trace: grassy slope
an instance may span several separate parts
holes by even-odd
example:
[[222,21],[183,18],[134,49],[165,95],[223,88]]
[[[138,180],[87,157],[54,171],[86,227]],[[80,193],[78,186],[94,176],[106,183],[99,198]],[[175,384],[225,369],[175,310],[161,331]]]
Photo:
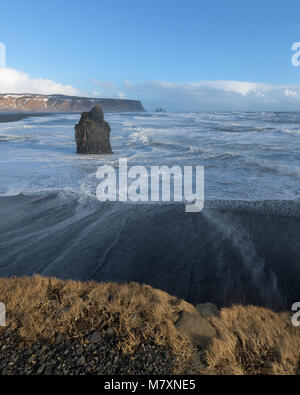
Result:
[[[30,342],[43,341],[54,342],[57,335],[61,334],[67,337],[80,339],[92,330],[102,331],[106,327],[112,327],[117,335],[117,346],[124,354],[133,353],[140,344],[151,343],[167,346],[178,360],[176,374],[186,370],[187,363],[195,351],[191,346],[189,339],[178,331],[175,324],[181,311],[195,313],[195,307],[166,293],[147,286],[134,283],[120,285],[112,283],[86,283],[45,278],[37,276],[33,278],[9,279],[0,279],[0,301],[5,303],[7,311],[7,320],[13,332],[21,341]],[[218,335],[205,352],[206,368],[199,367],[198,373],[217,374],[292,374],[299,373],[300,339],[300,329],[292,326],[289,314],[285,313],[278,314],[266,309],[250,306],[234,306],[222,310],[220,318],[214,317],[209,319],[217,331]]]

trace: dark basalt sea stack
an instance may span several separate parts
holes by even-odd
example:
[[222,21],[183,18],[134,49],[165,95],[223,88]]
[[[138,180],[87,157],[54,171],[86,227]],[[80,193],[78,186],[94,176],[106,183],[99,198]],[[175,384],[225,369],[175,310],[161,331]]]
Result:
[[100,106],[96,106],[89,112],[84,112],[81,117],[80,121],[75,127],[75,137],[77,145],[77,154],[112,154],[112,151],[110,143],[110,135],[111,129],[109,123],[105,122],[103,112]]

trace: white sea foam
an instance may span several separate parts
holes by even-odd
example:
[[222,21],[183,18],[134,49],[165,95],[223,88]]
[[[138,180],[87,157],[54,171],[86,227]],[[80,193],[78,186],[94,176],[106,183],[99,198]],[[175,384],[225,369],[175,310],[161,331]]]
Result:
[[257,166],[267,171],[269,171],[280,174],[285,175],[292,177],[300,178],[300,166],[295,165],[295,166],[288,165],[280,163],[271,162],[266,160],[253,158],[248,157],[244,159],[244,162],[248,164]]
[[300,173],[299,152],[300,114],[296,113],[205,113],[129,114],[107,114],[106,118],[111,124],[111,139],[114,155],[110,156],[102,155],[76,155],[76,146],[74,136],[74,126],[80,116],[79,114],[61,114],[30,118],[17,122],[6,124],[0,124],[0,193],[69,190],[85,196],[93,195],[93,189],[96,185],[95,174],[98,167],[107,162],[117,167],[119,158],[127,158],[130,165],[142,165],[148,167],[156,165],[204,165],[206,169],[206,190],[207,198],[259,199],[300,197],[299,183]]

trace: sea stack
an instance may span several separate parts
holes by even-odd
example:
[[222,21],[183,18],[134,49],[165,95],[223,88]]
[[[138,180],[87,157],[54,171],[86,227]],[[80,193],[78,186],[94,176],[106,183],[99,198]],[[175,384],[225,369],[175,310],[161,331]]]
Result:
[[91,111],[82,113],[80,121],[75,127],[75,137],[77,145],[77,154],[112,154],[112,151],[110,143],[110,135],[111,129],[109,124],[104,119],[104,115],[101,106],[95,106]]

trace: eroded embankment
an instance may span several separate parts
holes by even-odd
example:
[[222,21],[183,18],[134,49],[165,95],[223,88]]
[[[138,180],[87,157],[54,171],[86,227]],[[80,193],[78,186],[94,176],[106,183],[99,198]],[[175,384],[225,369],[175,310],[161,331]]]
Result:
[[289,313],[276,313],[264,308],[235,306],[218,311],[213,305],[198,306],[198,308],[166,293],[147,286],[134,283],[124,284],[65,281],[37,276],[33,278],[24,278],[0,279],[0,300],[5,303],[7,312],[7,327],[0,328],[0,373],[5,374],[163,374],[180,373],[219,374],[292,374],[299,373],[300,340],[299,329],[292,326]]

